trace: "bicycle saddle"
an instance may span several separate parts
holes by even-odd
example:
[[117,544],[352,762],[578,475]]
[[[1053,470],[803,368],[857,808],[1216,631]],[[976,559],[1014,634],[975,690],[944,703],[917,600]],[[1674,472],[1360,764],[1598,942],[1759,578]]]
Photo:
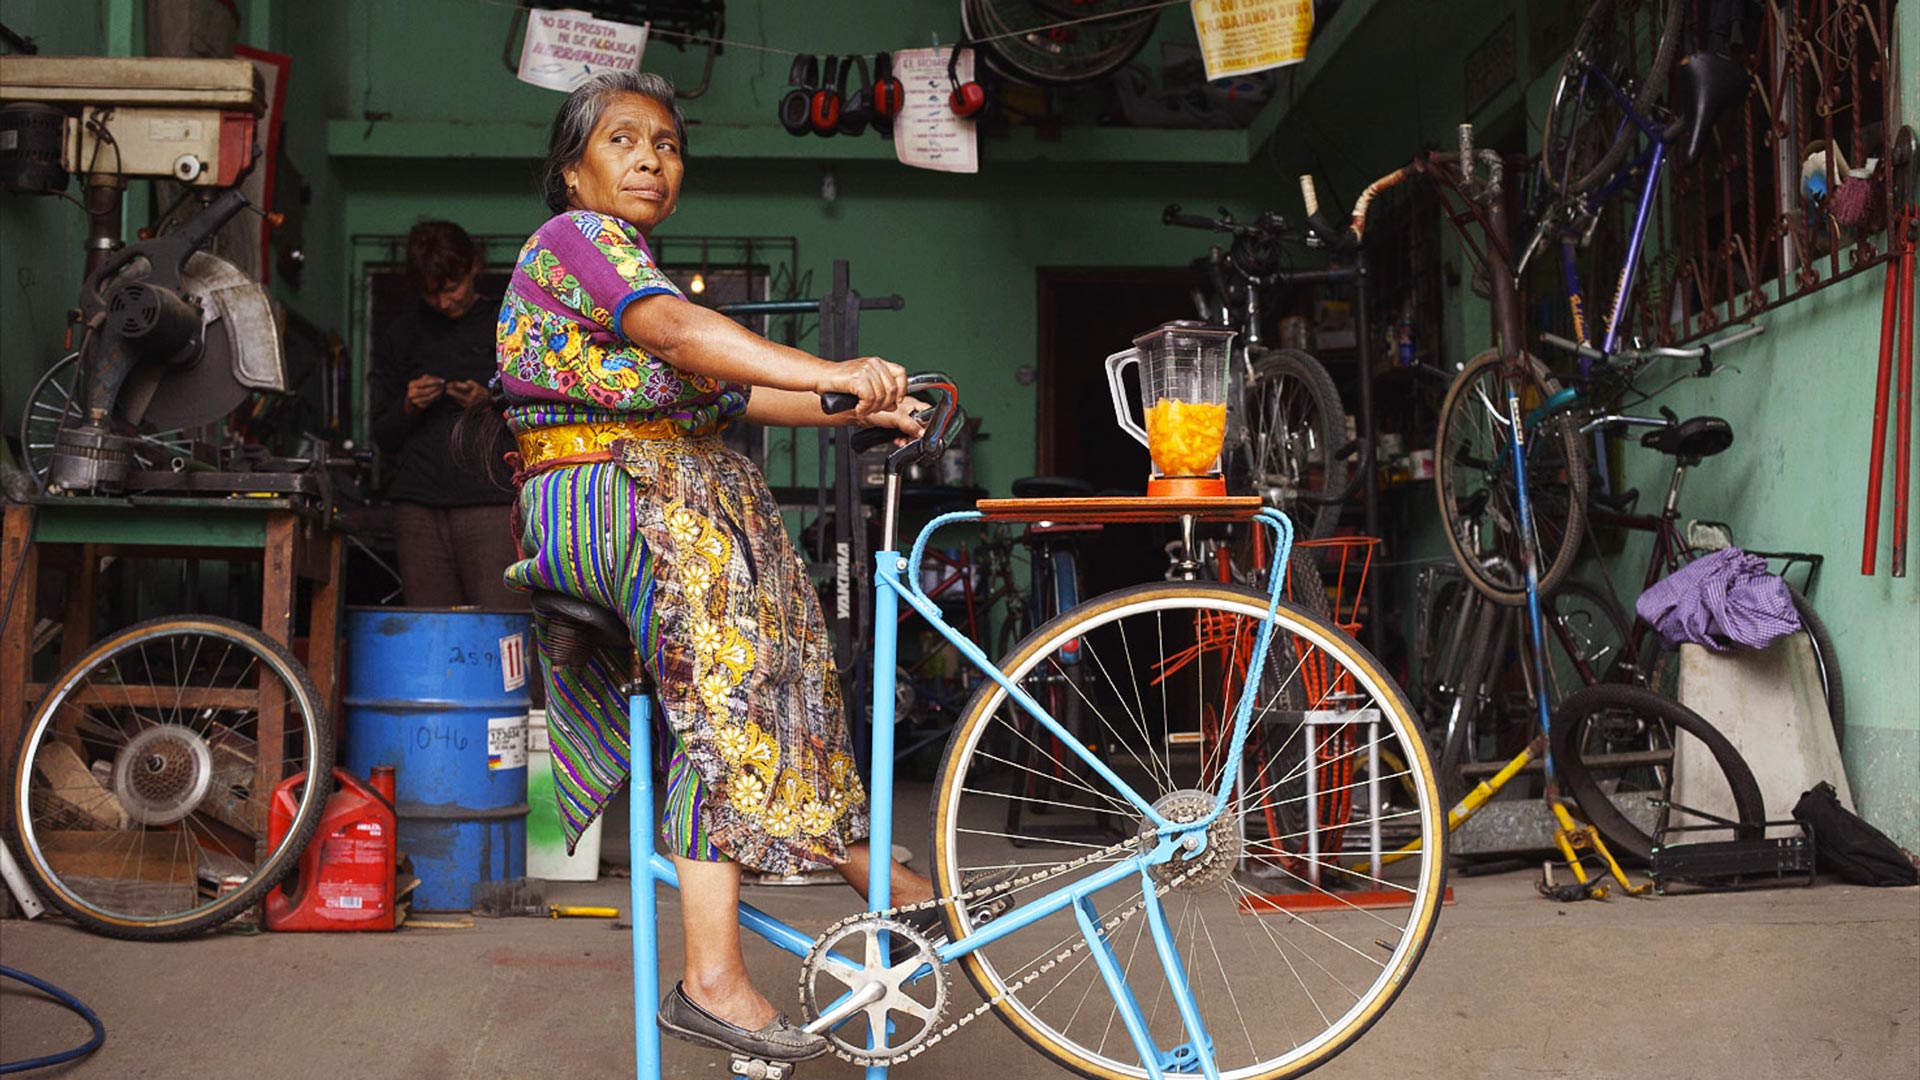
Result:
[[1641,439],[1642,446],[1677,457],[1698,460],[1721,453],[1732,445],[1733,433],[1729,424],[1721,418],[1704,416],[1691,418],[1647,433]]
[[1012,493],[1015,498],[1047,498],[1092,497],[1096,491],[1091,484],[1077,478],[1048,476],[1044,477],[1027,477],[1013,480]]
[[1682,58],[1676,70],[1673,91],[1676,106],[1686,133],[1684,161],[1688,166],[1695,163],[1715,122],[1724,111],[1743,99],[1747,90],[1748,77],[1743,64],[1719,53],[1701,52]]
[[629,648],[630,635],[627,626],[618,614],[607,608],[571,595],[537,589],[529,595],[535,618],[543,625],[548,659],[558,668],[576,667],[586,662],[600,649],[611,648],[624,651]]

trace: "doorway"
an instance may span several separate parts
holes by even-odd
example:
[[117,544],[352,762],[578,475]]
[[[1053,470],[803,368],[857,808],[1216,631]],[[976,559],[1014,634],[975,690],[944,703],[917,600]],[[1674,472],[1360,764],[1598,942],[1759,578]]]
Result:
[[[1132,338],[1169,320],[1196,318],[1191,292],[1199,280],[1188,268],[1041,268],[1038,272],[1039,365],[1037,374],[1036,467],[1040,475],[1079,478],[1103,493],[1143,495],[1150,462],[1147,450],[1115,424],[1104,366],[1105,357],[1130,347]],[[1083,560],[1086,596],[1158,578],[1165,571],[1164,525],[1108,525],[1098,543],[1100,558]]]

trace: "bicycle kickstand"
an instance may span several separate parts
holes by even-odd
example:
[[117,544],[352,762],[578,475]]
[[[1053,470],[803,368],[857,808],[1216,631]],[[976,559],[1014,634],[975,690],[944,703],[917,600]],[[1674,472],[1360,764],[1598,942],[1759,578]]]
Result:
[[1599,878],[1590,880],[1581,859],[1581,851],[1592,851],[1603,859],[1610,875],[1626,895],[1642,895],[1654,888],[1651,881],[1634,886],[1593,826],[1577,824],[1561,799],[1550,797],[1549,802],[1558,824],[1554,839],[1576,879],[1576,884],[1557,886],[1552,881],[1550,864],[1543,868],[1543,877],[1538,887],[1544,896],[1564,902],[1581,899],[1606,899],[1610,892],[1609,887]]

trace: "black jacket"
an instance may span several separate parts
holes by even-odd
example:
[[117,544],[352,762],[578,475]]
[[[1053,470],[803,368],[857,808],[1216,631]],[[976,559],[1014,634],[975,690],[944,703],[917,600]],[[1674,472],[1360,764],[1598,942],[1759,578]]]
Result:
[[483,296],[461,319],[449,319],[421,303],[397,317],[376,345],[369,375],[372,433],[388,464],[389,499],[445,507],[508,503],[512,500],[511,472],[501,457],[513,447],[504,427],[494,424],[494,446],[483,450],[454,446],[454,426],[464,410],[446,394],[422,412],[410,415],[405,409],[406,385],[421,374],[435,374],[451,382],[470,379],[484,386],[494,375],[497,303]]

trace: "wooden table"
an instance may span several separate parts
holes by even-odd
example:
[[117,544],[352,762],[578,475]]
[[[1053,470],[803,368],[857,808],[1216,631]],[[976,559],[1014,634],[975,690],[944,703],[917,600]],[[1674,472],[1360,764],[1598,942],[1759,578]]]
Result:
[[[340,687],[337,668],[344,533],[323,517],[311,498],[133,496],[129,497],[52,497],[6,506],[0,562],[14,595],[13,609],[0,633],[0,748],[10,789],[13,761],[27,719],[46,688],[34,680],[33,629],[39,617],[37,586],[42,569],[65,568],[68,583],[57,669],[65,669],[91,646],[101,557],[193,559],[263,562],[261,630],[272,640],[290,648],[299,580],[313,582],[307,630],[307,669],[331,716],[338,715]],[[260,746],[280,746],[280,709],[261,708]],[[259,764],[262,792],[280,779],[281,763],[263,752]],[[9,821],[12,791],[0,803],[0,829]]]

